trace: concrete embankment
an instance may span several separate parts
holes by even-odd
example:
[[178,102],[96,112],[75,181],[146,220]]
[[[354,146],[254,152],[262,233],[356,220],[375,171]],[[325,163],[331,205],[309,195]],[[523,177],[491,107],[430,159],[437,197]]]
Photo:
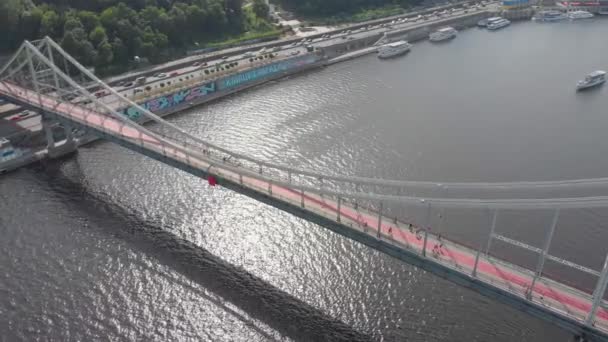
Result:
[[[475,25],[480,19],[490,16],[491,12],[483,11],[422,23],[398,30],[389,30],[384,33],[371,33],[356,39],[350,40],[329,46],[320,46],[318,52],[296,57],[289,58],[224,76],[218,79],[210,80],[203,80],[198,84],[169,91],[163,94],[159,94],[151,98],[137,100],[141,107],[163,116],[174,113],[227,96],[264,83],[308,70],[354,58],[376,52],[375,44],[383,37],[388,37],[389,40],[405,39],[415,41],[427,38],[429,33],[443,26],[452,26],[459,29]],[[136,108],[127,108],[121,110],[124,114],[134,120],[139,120],[141,115]]]

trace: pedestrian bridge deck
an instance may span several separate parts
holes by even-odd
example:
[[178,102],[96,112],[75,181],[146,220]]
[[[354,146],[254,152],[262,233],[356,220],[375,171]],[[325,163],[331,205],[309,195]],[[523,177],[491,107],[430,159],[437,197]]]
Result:
[[442,277],[557,324],[574,332],[587,334],[591,339],[608,340],[608,313],[603,302],[592,322],[587,321],[592,308],[592,295],[545,277],[535,278],[535,272],[506,262],[485,254],[480,249],[474,249],[431,233],[429,229],[420,229],[405,222],[384,218],[377,213],[340,198],[333,198],[276,184],[261,174],[246,172],[228,161],[215,160],[208,152],[192,153],[173,146],[141,129],[84,106],[68,102],[63,102],[48,95],[40,94],[8,82],[0,81],[0,96],[16,104],[46,112],[93,130],[101,136],[198,176],[213,177],[219,184],[321,224],[334,231],[422,268]]

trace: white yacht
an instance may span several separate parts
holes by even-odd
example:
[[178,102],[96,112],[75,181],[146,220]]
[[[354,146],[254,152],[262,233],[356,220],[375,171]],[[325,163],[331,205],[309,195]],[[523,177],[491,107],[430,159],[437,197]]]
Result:
[[454,38],[457,35],[458,31],[451,27],[444,27],[430,34],[429,37],[430,41],[437,42],[446,40]]
[[606,80],[605,78],[606,72],[601,70],[596,70],[598,71],[594,71],[586,76],[585,79],[578,81],[577,86],[577,90],[581,90],[596,86],[603,84]]
[[608,9],[603,9],[599,10],[598,14],[601,15],[608,15]]
[[378,58],[388,58],[393,57],[404,54],[410,51],[412,45],[406,41],[400,41],[396,42],[383,45],[379,48],[378,53]]
[[493,22],[503,19],[504,18],[498,17],[489,17],[491,18],[486,18],[481,20],[477,22],[477,26],[480,27],[487,27],[487,25]]
[[541,11],[536,14],[532,19],[532,20],[542,22],[550,22],[563,20],[568,18],[565,14],[559,11],[555,10],[547,10],[545,11]]
[[497,30],[504,27],[508,26],[511,22],[507,19],[502,18],[499,20],[497,20],[487,24],[487,29],[492,30]]
[[569,19],[574,20],[580,19],[584,19],[593,18],[594,16],[593,14],[587,11],[581,10],[578,10],[570,12],[567,15]]

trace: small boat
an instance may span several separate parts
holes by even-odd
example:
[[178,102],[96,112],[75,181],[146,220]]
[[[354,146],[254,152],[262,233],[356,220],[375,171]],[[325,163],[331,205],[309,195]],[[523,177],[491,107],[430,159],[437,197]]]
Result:
[[608,15],[608,9],[604,9],[602,10],[601,10],[597,13],[600,15]]
[[378,58],[389,58],[401,55],[406,53],[410,51],[412,45],[406,41],[400,41],[392,43],[386,44],[381,46],[378,51]]
[[593,18],[594,16],[593,14],[587,11],[579,10],[575,11],[573,11],[568,13],[567,15],[570,20],[584,19]]
[[8,161],[19,158],[23,155],[22,151],[13,147],[8,139],[4,138],[0,138],[0,163],[8,162]]
[[477,22],[477,26],[480,27],[487,27],[487,25],[493,22],[503,19],[504,18],[498,17],[492,17],[488,18],[482,19],[481,20]]
[[490,23],[487,25],[487,29],[490,30],[497,30],[504,27],[508,26],[511,22],[507,19],[501,18],[501,19]]
[[559,11],[555,10],[549,10],[545,11],[541,11],[536,14],[532,19],[532,20],[542,22],[551,22],[563,20],[568,18],[565,14]]
[[457,35],[458,31],[451,27],[444,27],[430,34],[429,37],[430,41],[437,42],[443,41],[454,38]]
[[578,81],[577,86],[577,90],[581,90],[596,86],[603,84],[606,80],[605,78],[606,72],[601,70],[596,70],[586,76],[585,79]]
[[488,19],[486,18],[484,19],[482,19],[477,22],[477,26],[480,27],[486,27],[488,22]]

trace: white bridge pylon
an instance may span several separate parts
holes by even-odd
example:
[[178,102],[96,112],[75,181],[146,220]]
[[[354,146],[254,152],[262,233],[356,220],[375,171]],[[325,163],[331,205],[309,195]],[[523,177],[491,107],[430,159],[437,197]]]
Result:
[[[572,319],[593,330],[601,316],[608,332],[608,315],[603,298],[608,281],[608,263],[600,271],[579,265],[549,253],[560,215],[565,209],[608,208],[608,196],[600,194],[589,196],[532,196],[534,192],[562,190],[567,194],[577,191],[608,189],[608,178],[528,182],[442,182],[391,180],[335,175],[284,166],[279,162],[264,161],[217,146],[157,116],[111,88],[80,64],[51,39],[47,37],[38,41],[24,43],[0,72],[0,96],[15,102],[92,129],[103,137],[126,142],[140,147],[139,152],[148,150],[162,155],[174,165],[181,163],[192,169],[204,170],[206,174],[261,192],[277,201],[287,202],[317,215],[326,216],[358,233],[357,239],[369,244],[370,237],[384,244],[410,250],[422,260],[433,266],[450,267],[472,279],[479,279],[499,264],[511,271],[507,290],[536,305],[538,291],[548,288],[554,293],[575,293],[573,299],[565,301],[565,294],[552,298],[560,304],[577,309]],[[484,243],[477,249],[430,232],[431,212],[447,209],[480,210],[490,214],[492,223],[482,238]],[[554,214],[551,223],[542,228],[546,233],[543,245],[538,247],[505,236],[495,230],[499,212],[512,210],[549,211]],[[563,265],[597,278],[593,293],[582,293],[545,277],[543,270],[546,261]],[[492,257],[490,250],[493,241],[534,253],[537,257],[536,267],[523,269]],[[135,122],[121,114],[121,110],[134,106],[143,116],[142,122]],[[426,212],[421,219],[406,218],[402,213],[405,206]],[[428,248],[433,245],[451,249],[450,259],[435,254],[436,249]],[[526,191],[526,196],[518,197],[509,195],[518,191]],[[493,275],[482,281],[491,283],[495,280]],[[501,268],[497,274],[506,274]],[[145,126],[143,121],[154,123]]]

